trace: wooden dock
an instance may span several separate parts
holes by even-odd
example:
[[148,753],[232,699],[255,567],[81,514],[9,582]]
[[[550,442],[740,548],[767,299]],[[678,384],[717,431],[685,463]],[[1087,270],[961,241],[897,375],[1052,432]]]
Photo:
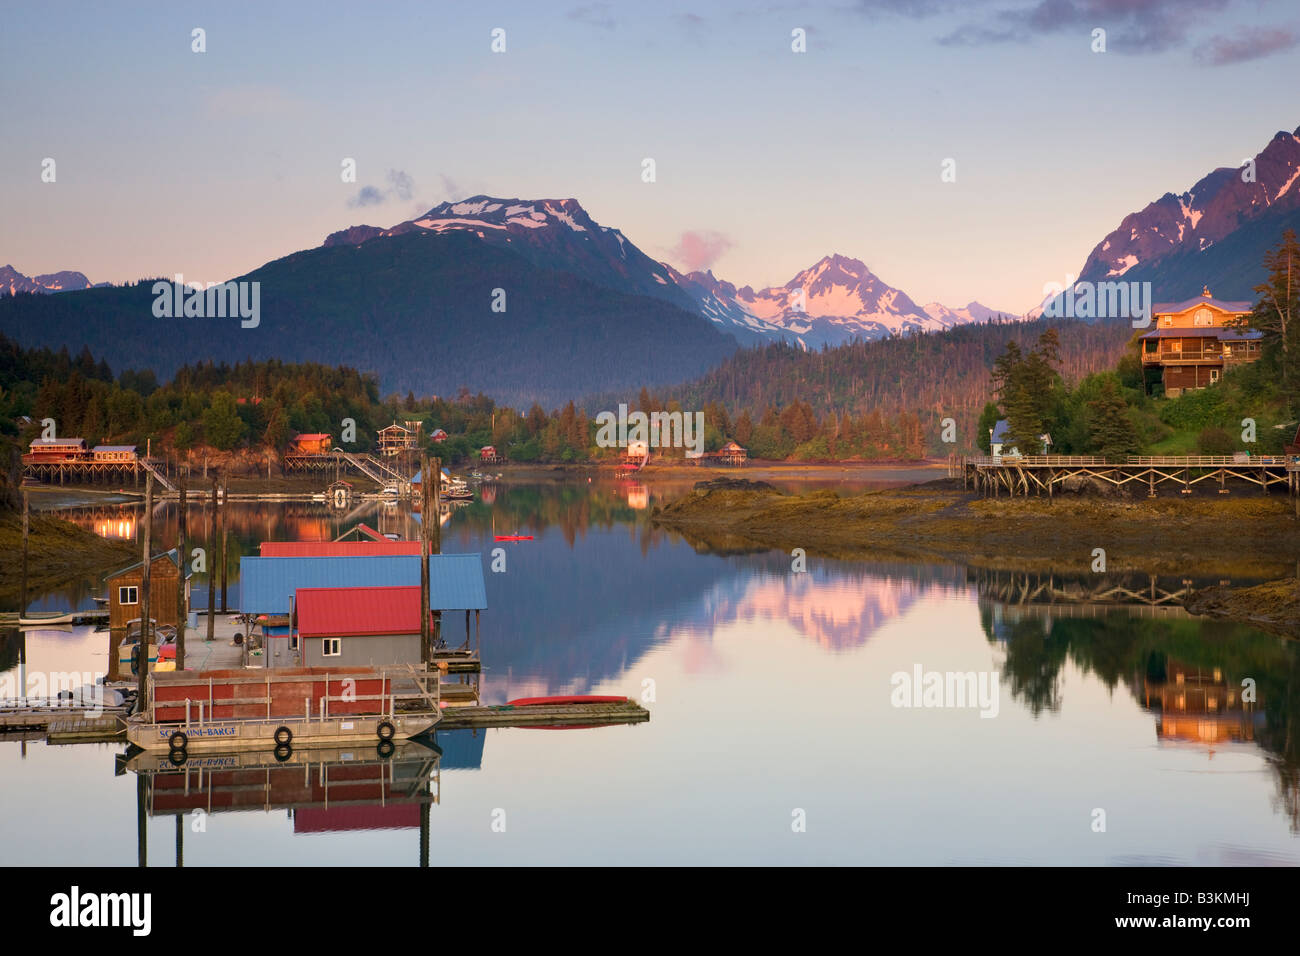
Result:
[[65,744],[125,741],[125,726],[117,716],[106,715],[99,717],[63,717],[50,723],[46,733],[46,739],[48,744]]
[[496,727],[590,727],[648,722],[650,711],[630,700],[619,703],[568,704],[518,706],[502,705],[447,707],[436,729],[445,730]]
[[1094,481],[1119,489],[1131,484],[1147,487],[1147,497],[1154,498],[1160,485],[1171,484],[1186,496],[1192,494],[1193,487],[1203,482],[1217,483],[1219,494],[1229,494],[1228,481],[1253,485],[1268,494],[1273,487],[1284,488],[1290,495],[1300,495],[1300,456],[1290,455],[1268,456],[1128,456],[1124,463],[1113,462],[1098,456],[1065,456],[1061,455],[1003,456],[967,456],[955,458],[950,462],[950,475],[962,478],[964,487],[995,498],[1005,492],[1009,497],[1045,494],[1050,497],[1069,482]]

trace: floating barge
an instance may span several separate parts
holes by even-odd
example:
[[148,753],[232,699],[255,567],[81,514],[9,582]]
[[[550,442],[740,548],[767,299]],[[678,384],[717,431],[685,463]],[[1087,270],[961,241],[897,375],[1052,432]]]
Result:
[[438,671],[407,668],[280,668],[260,671],[232,670],[151,673],[148,678],[148,709],[125,719],[127,740],[143,750],[183,754],[192,751],[287,750],[294,741],[309,746],[403,740],[430,730],[440,719]]

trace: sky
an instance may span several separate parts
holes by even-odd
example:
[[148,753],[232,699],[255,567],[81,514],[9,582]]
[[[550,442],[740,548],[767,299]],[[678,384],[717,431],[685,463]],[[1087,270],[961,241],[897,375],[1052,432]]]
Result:
[[[1260,151],[1276,132],[1300,127],[1300,6],[1285,0],[887,0],[742,4],[710,2],[334,3],[61,3],[56,0],[6,9],[0,43],[0,87],[7,113],[0,134],[0,261],[29,276],[71,268],[98,282],[183,274],[187,281],[221,281],[322,241],[328,233],[359,223],[390,227],[445,201],[483,194],[504,198],[576,198],[599,224],[617,227],[647,254],[682,269],[706,268],[738,286],[780,285],[827,254],[851,255],[917,301],[1025,311],[1039,303],[1045,283],[1063,283],[1125,215]],[[345,159],[356,160],[356,182],[342,181]],[[642,181],[644,159],[655,161],[655,182]],[[54,159],[55,182],[42,182],[44,160]],[[504,30],[505,52],[492,52],[495,29]],[[195,28],[204,30],[205,52],[193,51]],[[806,50],[795,53],[795,30],[805,30]],[[1105,30],[1105,52],[1094,52],[1096,29]]]

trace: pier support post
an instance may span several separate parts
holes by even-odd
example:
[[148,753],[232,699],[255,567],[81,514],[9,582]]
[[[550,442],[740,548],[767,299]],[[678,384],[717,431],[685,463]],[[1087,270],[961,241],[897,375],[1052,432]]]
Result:
[[421,573],[421,663],[427,665],[431,662],[432,640],[430,618],[430,590],[429,575],[430,571],[431,523],[436,525],[438,518],[436,511],[431,512],[432,490],[433,481],[428,454],[421,454],[421,501],[422,517],[420,533]]
[[1221,494],[1229,494],[1228,490],[1226,487],[1226,470],[1220,467],[1218,474],[1220,486],[1218,493]]
[[[214,563],[217,548],[216,543],[216,531],[218,504],[218,482],[215,475],[212,479],[212,499],[213,511],[210,528],[210,544],[208,556],[208,591],[207,614],[207,628],[206,641],[211,643],[215,638],[216,588],[216,568]],[[207,460],[205,457],[204,472],[206,478],[207,468]]]
[[227,595],[228,591],[227,568],[227,553],[228,533],[226,515],[228,504],[228,486],[224,473],[221,482],[221,492],[219,505],[220,531],[220,566],[221,610],[223,614],[227,612]]
[[[22,551],[20,597],[19,611],[20,615],[26,612],[27,606],[28,566],[29,531],[29,516],[30,508],[28,491],[24,488],[21,493],[22,501]],[[25,689],[20,689],[19,696],[25,696]]]
[[187,489],[188,467],[177,467],[177,476],[179,488],[177,547],[178,555],[177,625],[176,671],[185,670],[185,640],[188,611],[186,599],[186,573]]
[[146,478],[145,505],[143,539],[143,559],[139,597],[141,612],[140,634],[138,646],[137,690],[136,713],[143,713],[147,705],[149,662],[149,647],[152,635],[150,616],[151,612],[151,551],[153,496],[153,477],[151,472]]

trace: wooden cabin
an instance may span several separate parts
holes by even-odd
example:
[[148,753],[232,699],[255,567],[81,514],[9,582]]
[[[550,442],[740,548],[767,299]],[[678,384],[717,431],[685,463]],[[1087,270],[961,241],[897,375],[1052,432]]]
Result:
[[291,454],[324,454],[330,451],[332,440],[330,434],[320,433],[304,433],[296,436],[292,441]]
[[433,431],[430,436],[431,441],[439,444],[444,442],[448,439],[448,435],[443,429],[439,428]]
[[733,440],[723,445],[716,456],[719,464],[727,466],[744,466],[747,461],[747,450]]
[[87,442],[81,438],[36,438],[30,444],[29,453],[22,456],[23,464],[59,463],[87,460]]
[[[155,555],[151,560],[150,579],[150,617],[159,625],[179,626],[177,602],[177,585],[180,568],[177,551],[173,549],[165,553]],[[142,583],[143,561],[111,573],[105,580],[106,593],[109,599],[110,629],[125,629],[129,621],[142,617],[140,591]]]
[[1252,311],[1252,303],[1245,301],[1222,301],[1214,298],[1208,287],[1204,287],[1201,296],[1178,303],[1155,304],[1152,309],[1155,328],[1140,337],[1143,369],[1158,369],[1165,394],[1174,398],[1187,390],[1205,388],[1218,382],[1227,368],[1258,360],[1261,354],[1262,333],[1241,324]]
[[494,464],[499,463],[505,460],[504,455],[499,454],[494,445],[483,446],[480,450],[480,462],[484,464]]

